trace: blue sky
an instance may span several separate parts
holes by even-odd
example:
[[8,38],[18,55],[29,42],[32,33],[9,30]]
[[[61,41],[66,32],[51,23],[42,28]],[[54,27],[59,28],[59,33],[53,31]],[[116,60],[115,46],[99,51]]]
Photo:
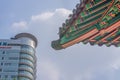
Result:
[[57,51],[51,48],[51,41],[54,40],[58,39],[58,34],[57,36],[58,30],[59,28],[71,12],[72,10],[79,1],[80,0],[0,0],[0,33],[1,31],[0,38],[3,39],[10,39],[8,38],[13,37],[17,34],[23,32],[28,32],[36,36],[39,42],[36,53],[37,59],[37,80],[120,80],[120,75],[119,77],[120,71],[120,49],[113,46],[108,48],[104,46],[101,47],[97,46],[84,45],[81,43],[72,46],[68,48],[63,50]]

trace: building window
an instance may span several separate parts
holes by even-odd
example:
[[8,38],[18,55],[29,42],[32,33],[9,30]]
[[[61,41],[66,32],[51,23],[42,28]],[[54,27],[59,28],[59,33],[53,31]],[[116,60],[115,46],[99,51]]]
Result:
[[6,46],[7,44],[7,42],[3,42],[3,46]]
[[11,78],[16,78],[18,76],[14,75],[11,75]]
[[16,57],[9,57],[9,60],[18,60],[20,58]]
[[5,51],[3,51],[3,54],[5,54]]
[[8,75],[5,75],[5,78],[8,78]]
[[12,65],[10,64],[12,63],[6,63],[3,65],[8,66]]
[[24,45],[23,47],[22,45],[22,50],[23,50],[34,53],[34,49],[30,46]]
[[18,63],[4,63],[4,66],[18,66]]
[[2,72],[2,69],[0,67],[0,72]]
[[2,57],[2,60],[4,60],[4,57]]
[[1,63],[1,67],[3,64],[4,63]]
[[15,70],[11,69],[6,69],[2,72],[17,72],[17,70],[13,69]]

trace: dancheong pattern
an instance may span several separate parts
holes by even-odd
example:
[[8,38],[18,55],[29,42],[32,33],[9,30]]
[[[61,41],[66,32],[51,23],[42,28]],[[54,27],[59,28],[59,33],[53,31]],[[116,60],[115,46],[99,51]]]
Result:
[[75,9],[73,9],[73,14],[70,14],[68,18],[62,25],[63,26],[59,28],[59,39],[55,41],[52,42],[52,47],[57,50],[63,49],[80,42],[83,42],[84,44],[89,43],[92,45],[97,45],[102,46],[104,43],[106,46],[110,46],[113,45],[117,47],[119,47],[120,45],[120,0],[81,0],[79,4],[77,4]]

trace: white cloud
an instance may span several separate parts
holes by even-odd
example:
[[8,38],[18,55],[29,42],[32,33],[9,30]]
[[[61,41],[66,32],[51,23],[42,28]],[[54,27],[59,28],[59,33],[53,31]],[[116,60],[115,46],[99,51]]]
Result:
[[[23,21],[15,22],[11,25],[13,30],[16,32],[19,32],[29,30],[29,31],[32,30],[30,31],[36,30],[37,32],[38,28],[42,28],[40,29],[45,28],[46,30],[46,27],[50,27],[48,28],[52,27],[50,28],[55,27],[52,29],[56,28],[54,29],[58,29],[59,25],[60,27],[61,25],[65,20],[71,12],[72,11],[63,8],[59,8],[59,9],[54,10],[56,11],[50,11],[52,12],[49,11],[41,13],[36,15],[32,15],[29,21]],[[33,28],[34,26],[34,30]]]
[[52,17],[54,13],[50,12],[47,12],[37,15],[32,16],[31,19],[33,21],[43,21],[47,20]]
[[67,17],[69,13],[70,14],[73,13],[69,10],[62,8],[58,9],[56,9],[54,13],[54,15],[57,15]]
[[16,23],[18,22],[13,23],[13,25],[11,26],[15,27],[19,27],[23,28],[27,27],[27,22],[23,21],[20,22]]
[[21,21],[19,22],[14,22],[12,25],[12,29],[15,30],[19,31],[24,30],[26,30],[28,27],[28,23],[25,21]]
[[32,21],[47,21],[52,20],[57,18],[61,18],[61,16],[63,20],[63,17],[66,18],[69,16],[67,15],[71,13],[71,11],[63,8],[59,8],[61,9],[56,9],[55,11],[51,12],[45,12],[37,15],[33,15],[31,18]]

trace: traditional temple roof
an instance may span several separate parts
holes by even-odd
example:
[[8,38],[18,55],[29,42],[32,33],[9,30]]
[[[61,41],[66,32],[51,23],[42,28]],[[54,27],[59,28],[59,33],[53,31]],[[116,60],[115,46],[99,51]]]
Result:
[[76,9],[73,9],[73,14],[70,14],[68,19],[63,24],[61,28],[60,26],[59,33],[59,39],[55,41],[52,42],[52,47],[57,50],[65,48],[80,42],[83,42],[84,44],[89,43],[92,45],[94,45],[98,44],[100,46],[104,44],[107,46],[114,45],[118,47],[120,44],[120,0],[81,0],[81,2],[76,5]]

